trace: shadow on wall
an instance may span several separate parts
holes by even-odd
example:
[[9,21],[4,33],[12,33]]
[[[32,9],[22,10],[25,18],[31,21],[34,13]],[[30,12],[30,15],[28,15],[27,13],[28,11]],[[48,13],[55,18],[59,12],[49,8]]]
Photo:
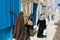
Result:
[[59,20],[57,23],[54,24],[58,26],[56,29],[56,32],[54,37],[53,40],[60,40],[60,22]]

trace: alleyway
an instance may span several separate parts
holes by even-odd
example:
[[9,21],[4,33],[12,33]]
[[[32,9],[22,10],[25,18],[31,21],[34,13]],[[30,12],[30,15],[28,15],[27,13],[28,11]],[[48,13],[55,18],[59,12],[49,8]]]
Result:
[[[53,0],[48,0],[50,1],[46,0],[45,1],[43,0],[44,1],[40,0],[41,1],[36,0],[32,1],[29,1],[25,0],[27,1],[22,0],[21,5],[22,8],[20,9],[25,13],[24,16],[24,21],[25,19],[24,23],[28,18],[28,17],[30,14],[31,13],[32,14],[33,12],[34,19],[34,23],[35,25],[38,18],[40,15],[41,14],[43,14],[44,13],[46,17],[49,16],[49,21],[46,20],[47,24],[47,38],[37,38],[37,33],[33,36],[35,37],[30,37],[30,40],[60,40],[60,21],[58,21],[60,16],[60,10],[56,8],[58,6],[55,4],[55,0],[51,1]],[[37,5],[38,3],[38,7]],[[13,40],[15,40],[14,38]],[[29,14],[28,15],[28,13],[29,13]],[[53,15],[53,16],[52,17],[52,15]]]
[[30,40],[60,40],[60,26],[59,28],[60,24],[60,21],[55,23],[53,22],[55,21],[50,21],[49,23],[47,20],[47,25],[48,23],[47,28],[47,38],[37,38],[37,33],[33,36],[35,37],[30,37]]
[[[36,35],[33,37],[31,37],[31,40],[53,40],[53,39],[55,35],[56,30],[57,26],[56,24],[55,26],[53,21],[52,21],[48,23],[47,28],[47,38],[37,38]],[[54,40],[55,40],[56,39],[54,39]]]

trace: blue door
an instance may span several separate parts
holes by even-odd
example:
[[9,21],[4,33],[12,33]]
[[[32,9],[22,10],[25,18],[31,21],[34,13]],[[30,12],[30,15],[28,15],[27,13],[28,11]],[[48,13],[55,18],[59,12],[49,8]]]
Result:
[[15,24],[16,16],[17,18],[19,11],[20,13],[20,7],[21,9],[20,5],[21,7],[20,3],[21,5],[21,0],[0,0],[0,40],[12,40],[13,34],[12,35],[13,28],[14,22]]
[[37,4],[35,3],[33,3],[33,11],[34,21],[34,25],[36,25],[36,16],[37,8]]
[[10,19],[13,19],[9,21],[13,22],[11,23],[14,25],[16,18],[18,15],[21,9],[21,0],[11,0],[10,6],[11,4],[10,9]]

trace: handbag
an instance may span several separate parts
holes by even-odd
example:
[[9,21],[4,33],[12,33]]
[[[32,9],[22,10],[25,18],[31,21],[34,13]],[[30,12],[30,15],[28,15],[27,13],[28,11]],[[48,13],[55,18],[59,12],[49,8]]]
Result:
[[37,32],[37,30],[35,29],[31,30],[33,29],[30,29],[30,36],[34,36]]

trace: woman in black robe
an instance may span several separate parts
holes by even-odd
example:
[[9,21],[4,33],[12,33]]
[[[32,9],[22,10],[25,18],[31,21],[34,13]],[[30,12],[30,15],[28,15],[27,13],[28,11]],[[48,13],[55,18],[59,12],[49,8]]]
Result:
[[38,30],[37,37],[44,37],[43,32],[46,27],[46,21],[43,14],[41,14],[38,20],[37,25],[38,26],[39,26]]

